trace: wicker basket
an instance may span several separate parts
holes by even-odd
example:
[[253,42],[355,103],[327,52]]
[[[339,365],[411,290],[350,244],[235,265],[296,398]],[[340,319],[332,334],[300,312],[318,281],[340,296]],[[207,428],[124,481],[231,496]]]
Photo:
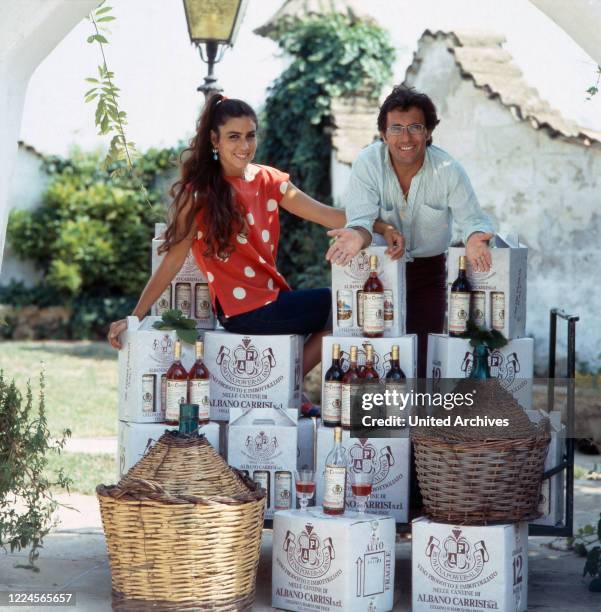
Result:
[[141,460],[114,486],[99,485],[96,490],[99,501],[108,550],[112,579],[113,608],[120,610],[200,610],[223,611],[250,609],[254,600],[256,574],[259,557],[265,500],[265,492],[238,471],[230,468],[203,436],[180,437],[174,432],[166,432]]
[[[479,384],[478,393],[481,408],[451,410],[453,416],[475,416],[484,414],[509,419],[510,427],[501,431],[497,428],[451,427],[418,427],[411,432],[415,455],[416,470],[426,515],[434,521],[468,525],[482,525],[494,523],[507,523],[533,519],[541,515],[538,509],[544,466],[550,440],[549,419],[543,419],[536,425],[531,422],[511,395],[504,391],[496,380]],[[497,409],[490,410],[491,401],[498,402]],[[482,403],[488,403],[488,409],[482,409]],[[474,383],[464,383],[466,388]]]

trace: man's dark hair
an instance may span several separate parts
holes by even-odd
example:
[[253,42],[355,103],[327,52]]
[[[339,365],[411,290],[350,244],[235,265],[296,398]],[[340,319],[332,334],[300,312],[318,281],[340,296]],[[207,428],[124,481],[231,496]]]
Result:
[[[431,133],[439,122],[437,115],[436,107],[429,96],[412,88],[402,85],[395,87],[385,100],[380,109],[377,122],[379,132],[385,132],[387,127],[387,113],[396,109],[405,111],[412,107],[420,108],[424,114],[426,127]],[[426,143],[429,147],[432,143],[431,135]]]

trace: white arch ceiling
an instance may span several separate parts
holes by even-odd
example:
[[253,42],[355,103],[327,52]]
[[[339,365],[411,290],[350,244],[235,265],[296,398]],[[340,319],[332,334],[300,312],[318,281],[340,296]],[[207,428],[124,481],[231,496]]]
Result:
[[79,21],[85,17],[101,0],[0,0],[0,13],[2,17],[0,21],[0,271],[4,249],[9,205],[8,200],[9,186],[15,163],[25,96],[29,80],[36,67]]

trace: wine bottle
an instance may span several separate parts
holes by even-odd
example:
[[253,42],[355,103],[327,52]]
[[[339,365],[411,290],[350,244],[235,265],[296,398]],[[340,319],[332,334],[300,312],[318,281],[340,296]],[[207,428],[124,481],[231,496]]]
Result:
[[181,342],[178,338],[175,343],[174,350],[174,360],[166,374],[166,408],[165,419],[168,424],[177,425],[179,421],[180,404],[187,403],[188,374],[181,362]]
[[161,317],[167,310],[171,309],[171,293],[172,289],[170,283],[164,290],[159,298],[156,303],[156,314]]
[[155,374],[144,374],[142,377],[142,409],[145,414],[156,412],[155,391]]
[[341,424],[343,429],[351,429],[351,403],[354,391],[359,385],[360,379],[360,375],[357,363],[358,361],[358,350],[357,346],[351,346],[350,351],[350,367],[344,374],[342,380],[342,393]]
[[195,286],[195,294],[194,307],[195,319],[205,322],[210,321],[212,316],[211,301],[209,289],[207,283],[197,283]]
[[490,368],[488,363],[489,351],[487,346],[483,345],[479,345],[474,348],[473,353],[474,361],[469,376],[470,379],[487,380],[491,378]]
[[459,269],[457,278],[451,286],[449,308],[449,336],[459,336],[467,331],[467,325],[470,309],[471,288],[468,281],[466,272],[467,264],[466,256],[459,256]]
[[340,425],[341,419],[341,392],[342,394],[341,382],[344,374],[340,364],[340,344],[337,343],[332,345],[332,365],[327,371],[324,378],[324,392],[322,400],[322,421],[325,426],[333,427]]
[[491,325],[492,329],[503,332],[505,325],[505,294],[500,291],[493,291],[491,294]]
[[179,422],[179,433],[188,435],[197,434],[198,432],[198,407],[196,404],[180,403]]
[[334,431],[334,446],[326,458],[325,464],[323,510],[324,514],[336,515],[340,515],[344,513],[345,506],[347,466],[346,453],[342,445],[342,428],[336,427]]
[[399,394],[405,394],[407,391],[407,381],[406,376],[400,366],[399,359],[399,345],[393,345],[390,367],[385,376],[385,389],[388,397],[386,406],[391,408],[390,414],[395,414],[401,404]]
[[271,474],[269,470],[255,470],[253,473],[253,481],[266,491],[266,508],[271,508],[271,499],[270,478]]
[[188,375],[189,385],[190,403],[199,405],[199,424],[203,425],[209,423],[210,413],[210,374],[203,361],[204,346],[202,340],[197,340],[195,344],[195,354],[196,360],[191,369]]
[[286,510],[291,508],[292,500],[292,473],[288,471],[276,471],[274,475],[274,510]]
[[363,335],[369,337],[382,337],[384,330],[384,287],[377,274],[378,257],[375,255],[370,255],[370,273],[363,287]]
[[486,292],[482,291],[472,291],[471,298],[471,307],[470,318],[477,327],[485,327],[486,323]]
[[365,348],[366,352],[366,361],[364,367],[360,370],[360,374],[361,382],[365,384],[378,384],[380,381],[379,376],[374,366],[374,352],[372,344],[366,344]]
[[189,318],[191,315],[191,307],[192,293],[191,284],[189,283],[179,282],[175,286],[174,308],[180,310],[185,318]]

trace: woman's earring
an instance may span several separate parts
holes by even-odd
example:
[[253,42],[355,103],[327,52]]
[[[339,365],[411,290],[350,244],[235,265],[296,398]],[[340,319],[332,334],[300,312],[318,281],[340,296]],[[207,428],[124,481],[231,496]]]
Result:
[[212,150],[213,158],[216,162],[218,159],[218,149],[216,148],[213,148]]

